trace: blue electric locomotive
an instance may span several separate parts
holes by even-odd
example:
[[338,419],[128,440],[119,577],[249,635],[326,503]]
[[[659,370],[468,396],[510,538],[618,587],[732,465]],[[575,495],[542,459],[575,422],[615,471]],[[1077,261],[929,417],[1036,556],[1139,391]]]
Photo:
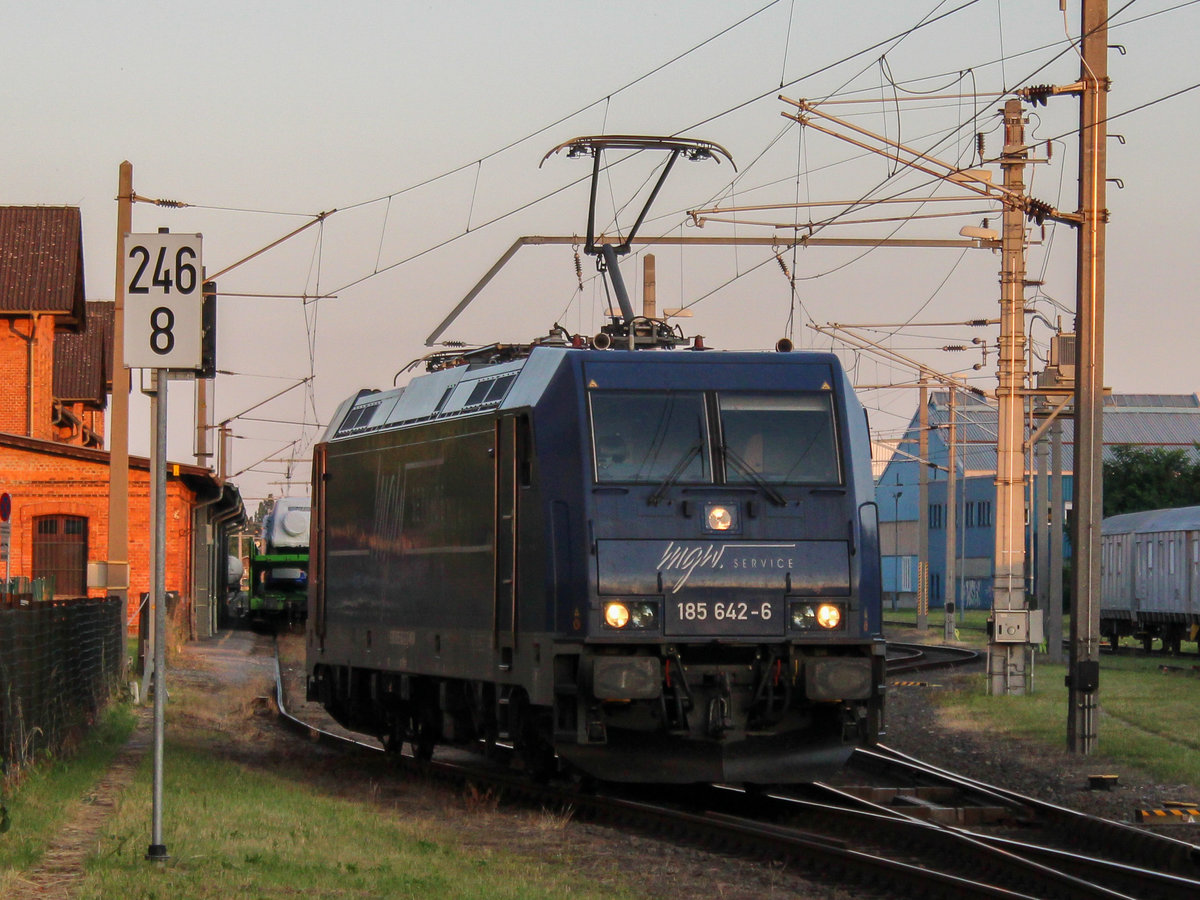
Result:
[[309,693],[349,728],[377,734],[394,750],[407,740],[426,758],[435,745],[512,740],[528,768],[545,774],[560,761],[603,779],[657,782],[723,781],[769,783],[806,781],[845,760],[853,746],[873,743],[882,731],[885,669],[877,518],[865,414],[835,356],[821,353],[597,350],[578,340],[517,348],[498,346],[462,355],[400,389],[361,393],[342,404],[315,450],[307,664]]

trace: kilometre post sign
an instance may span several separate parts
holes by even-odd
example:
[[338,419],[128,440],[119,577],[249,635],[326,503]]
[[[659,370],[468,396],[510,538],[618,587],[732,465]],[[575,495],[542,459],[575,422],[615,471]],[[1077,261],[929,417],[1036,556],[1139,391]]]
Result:
[[131,368],[175,369],[194,370],[201,366],[202,315],[202,236],[198,234],[153,233],[149,234],[125,234],[124,239],[124,343],[125,365]]

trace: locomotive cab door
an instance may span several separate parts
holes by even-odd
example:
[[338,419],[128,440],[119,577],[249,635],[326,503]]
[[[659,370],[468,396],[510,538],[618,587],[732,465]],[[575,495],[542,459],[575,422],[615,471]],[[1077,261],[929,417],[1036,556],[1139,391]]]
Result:
[[517,642],[517,567],[518,489],[520,484],[517,418],[511,414],[498,417],[495,424],[494,481],[494,500],[495,522],[493,545],[494,580],[493,647],[497,650],[501,669],[511,669]]
[[312,630],[323,648],[326,628],[325,582],[324,577],[326,488],[328,444],[318,443],[313,448],[312,516],[310,524],[310,554],[308,574],[308,615]]

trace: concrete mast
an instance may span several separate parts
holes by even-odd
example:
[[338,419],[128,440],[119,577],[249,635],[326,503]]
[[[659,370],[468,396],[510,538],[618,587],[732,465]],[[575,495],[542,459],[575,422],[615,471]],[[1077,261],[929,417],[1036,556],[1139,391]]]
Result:
[[1107,97],[1107,0],[1082,0],[1082,46],[1079,145],[1079,208],[1076,330],[1077,336],[1077,361],[1075,395],[1073,570],[1072,612],[1070,632],[1068,746],[1072,752],[1089,755],[1097,749],[1099,667],[1100,535],[1102,512],[1102,430],[1105,273]]
[[[1006,203],[1003,211],[1001,290],[1001,322],[998,368],[998,418],[992,626],[988,658],[989,688],[991,695],[1024,694],[1029,690],[1032,669],[1029,639],[1029,620],[1025,594],[1025,553],[1024,534],[1025,482],[1023,393],[1025,364],[1024,331],[1025,237],[1025,211],[1014,203]],[[1001,159],[1005,187],[1013,197],[1025,195],[1024,172],[1028,157],[1021,100],[1011,98],[1004,104],[1004,144]]]

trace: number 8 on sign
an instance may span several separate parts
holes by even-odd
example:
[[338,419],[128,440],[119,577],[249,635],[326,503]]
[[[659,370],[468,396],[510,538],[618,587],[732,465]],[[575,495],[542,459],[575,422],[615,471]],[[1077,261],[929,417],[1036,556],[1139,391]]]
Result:
[[174,323],[174,315],[171,309],[167,307],[157,307],[151,314],[151,322],[152,328],[150,341],[152,350],[161,355],[169,354],[174,346],[174,337],[172,330]]
[[202,236],[197,234],[126,234],[124,244],[124,341],[125,365],[132,368],[155,368],[193,370],[201,367],[202,321]]

